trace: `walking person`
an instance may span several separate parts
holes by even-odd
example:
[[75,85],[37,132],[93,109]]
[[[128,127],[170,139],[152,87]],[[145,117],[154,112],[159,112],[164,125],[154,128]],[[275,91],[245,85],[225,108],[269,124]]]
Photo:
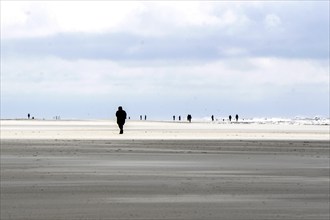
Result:
[[120,106],[119,105],[118,110],[116,113],[117,121],[118,127],[119,125],[120,133],[118,134],[123,134],[123,126],[124,126],[127,114],[126,113],[122,108],[122,106]]
[[191,123],[192,117],[190,114],[188,114],[187,119],[189,122],[190,123]]

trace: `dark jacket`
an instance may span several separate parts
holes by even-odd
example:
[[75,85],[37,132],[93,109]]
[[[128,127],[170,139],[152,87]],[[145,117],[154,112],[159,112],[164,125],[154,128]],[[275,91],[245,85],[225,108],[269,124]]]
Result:
[[123,110],[119,110],[116,112],[117,122],[119,124],[125,124],[125,122],[126,116],[127,116],[125,111]]

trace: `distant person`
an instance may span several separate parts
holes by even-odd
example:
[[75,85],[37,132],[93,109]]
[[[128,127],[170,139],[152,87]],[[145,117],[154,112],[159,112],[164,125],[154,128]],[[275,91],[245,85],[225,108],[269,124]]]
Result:
[[187,119],[190,123],[192,119],[192,116],[189,114],[188,113]]
[[175,121],[175,114],[173,117],[173,121]]
[[237,123],[239,118],[239,117],[237,113],[235,117],[236,121]]
[[142,115],[140,115],[140,120],[142,120]]
[[146,114],[144,119],[147,120],[147,117]]
[[30,119],[30,113],[28,113],[28,119]]
[[232,116],[230,114],[229,116],[229,121],[233,120],[232,119]]
[[212,121],[214,121],[214,115],[212,115],[211,118]]
[[118,127],[119,125],[120,133],[118,134],[123,134],[123,126],[124,126],[127,114],[126,113],[122,108],[122,106],[120,106],[119,105],[118,110],[116,113],[117,121]]
[[181,116],[178,117],[179,121],[181,121]]

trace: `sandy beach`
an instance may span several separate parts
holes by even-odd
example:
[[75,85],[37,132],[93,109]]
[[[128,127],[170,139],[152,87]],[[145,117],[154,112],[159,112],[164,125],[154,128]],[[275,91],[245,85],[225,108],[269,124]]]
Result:
[[127,121],[124,135],[119,135],[117,125],[112,121],[53,121],[1,120],[1,220],[14,219],[51,219],[55,220],[66,219],[227,219],[329,219],[329,125],[250,124],[188,123]]
[[117,125],[114,120],[60,120],[56,121],[38,120],[1,120],[1,139],[62,139],[107,140],[111,139],[126,140],[140,139],[163,140],[171,139],[176,140],[180,139],[189,140],[233,140],[248,139],[253,140],[257,139],[262,140],[329,140],[330,136],[330,129],[329,125],[311,125],[289,124],[285,123],[281,124],[236,123],[200,122],[195,122],[191,123],[185,122],[159,121],[135,121],[127,120],[124,128],[125,134],[119,136],[119,130]]

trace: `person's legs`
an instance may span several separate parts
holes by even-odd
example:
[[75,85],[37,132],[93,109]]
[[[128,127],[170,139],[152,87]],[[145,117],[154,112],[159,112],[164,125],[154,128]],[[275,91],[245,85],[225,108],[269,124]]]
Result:
[[120,130],[120,134],[123,134],[123,124],[118,124]]

